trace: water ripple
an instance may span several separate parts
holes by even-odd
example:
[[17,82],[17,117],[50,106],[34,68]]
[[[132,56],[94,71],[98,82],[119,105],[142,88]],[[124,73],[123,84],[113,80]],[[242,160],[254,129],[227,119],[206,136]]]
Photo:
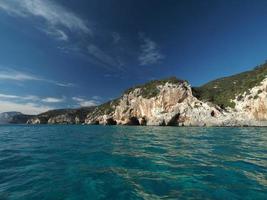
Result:
[[116,126],[112,127],[96,126],[0,126],[0,200],[30,200],[37,199],[52,200],[113,199],[143,199],[147,200],[156,199],[266,199],[267,193],[267,128],[199,128],[165,127],[138,127]]

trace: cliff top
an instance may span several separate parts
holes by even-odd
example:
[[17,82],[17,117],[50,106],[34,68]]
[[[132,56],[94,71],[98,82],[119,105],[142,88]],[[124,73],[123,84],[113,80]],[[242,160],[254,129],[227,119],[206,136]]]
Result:
[[178,79],[175,77],[170,77],[168,78],[159,80],[155,80],[149,81],[149,82],[142,85],[138,85],[134,87],[127,89],[124,93],[124,94],[128,94],[138,88],[142,90],[141,91],[140,95],[145,98],[151,98],[157,95],[159,92],[158,86],[161,85],[163,85],[167,83],[177,84],[178,85],[188,81]]

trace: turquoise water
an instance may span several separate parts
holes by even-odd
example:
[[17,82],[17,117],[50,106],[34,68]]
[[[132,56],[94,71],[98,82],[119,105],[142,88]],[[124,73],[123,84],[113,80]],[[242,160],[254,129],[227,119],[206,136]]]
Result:
[[167,127],[125,127],[115,126],[111,127],[99,126],[0,126],[0,200],[69,200],[104,199],[186,199],[267,199],[267,128],[189,128]]

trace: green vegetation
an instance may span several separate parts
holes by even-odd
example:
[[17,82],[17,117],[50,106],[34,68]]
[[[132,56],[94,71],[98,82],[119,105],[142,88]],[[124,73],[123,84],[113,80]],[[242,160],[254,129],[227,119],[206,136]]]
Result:
[[[201,100],[205,101],[209,101],[220,106],[222,108],[231,107],[235,106],[234,102],[230,101],[236,98],[237,96],[237,100],[240,101],[244,98],[243,94],[250,95],[249,89],[260,84],[262,80],[266,77],[267,73],[267,62],[265,64],[258,66],[252,70],[231,76],[218,79],[210,82],[200,87],[193,87],[192,90],[194,96]],[[84,119],[89,113],[91,117],[95,117],[106,114],[107,115],[111,114],[119,103],[120,99],[119,98],[94,107],[83,108],[75,109],[63,109],[48,111],[37,116],[47,121],[51,117],[57,116],[63,114],[67,114],[71,116],[78,116],[83,119]],[[128,94],[138,88],[140,89],[140,95],[145,98],[150,98],[154,97],[160,93],[158,86],[168,83],[166,82],[179,85],[187,81],[179,79],[175,77],[170,77],[170,78],[159,80],[154,80],[142,85],[137,86],[129,89],[124,92],[124,94]],[[250,99],[254,98],[254,99],[258,98],[258,95],[253,97],[251,96],[247,97]],[[263,90],[258,90],[259,95]],[[26,121],[24,118],[22,120]]]
[[72,109],[60,109],[48,111],[39,115],[38,116],[38,117],[43,118],[48,118],[46,119],[53,117],[57,117],[55,116],[67,114],[70,116],[75,116],[73,117],[78,116],[80,118],[85,118],[88,113],[92,112],[95,108],[96,107],[82,107],[84,108]]
[[19,115],[15,115],[14,118],[13,116],[10,122],[8,123],[15,124],[24,124],[30,119],[33,117],[34,117],[34,115],[30,115],[18,114]]
[[119,100],[121,99],[116,99],[111,101],[110,101],[100,105],[96,107],[95,108],[93,112],[91,114],[92,117],[106,114],[107,115],[115,111],[115,107],[119,104]]
[[156,86],[163,85],[168,82],[174,84],[180,84],[186,81],[178,79],[175,77],[170,77],[170,78],[159,80],[153,80],[145,84],[136,86],[125,91],[125,92],[123,93],[128,94],[134,90],[138,88],[142,89],[141,90],[140,95],[145,98],[150,98],[154,97],[159,94],[160,91],[159,90]]
[[[266,77],[267,73],[267,62],[265,64],[258,66],[252,70],[248,71],[228,77],[218,79],[210,82],[200,87],[196,87],[192,88],[194,96],[195,96],[201,100],[210,101],[224,108],[228,106],[233,107],[235,106],[234,102],[231,102],[231,99],[235,99],[236,95],[242,95],[244,92],[248,92],[245,94],[249,94],[249,89],[260,84],[261,81]],[[238,97],[241,101],[242,96]]]

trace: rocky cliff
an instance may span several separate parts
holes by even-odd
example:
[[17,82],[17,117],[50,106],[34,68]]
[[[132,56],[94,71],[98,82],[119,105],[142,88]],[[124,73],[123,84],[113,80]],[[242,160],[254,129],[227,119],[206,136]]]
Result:
[[27,124],[80,124],[84,123],[87,116],[87,115],[95,109],[95,107],[87,107],[89,108],[70,109],[64,109],[52,110],[38,115],[33,117],[27,121]]
[[86,124],[102,124],[111,125],[115,124],[126,125],[153,125],[184,126],[209,126],[222,125],[223,121],[227,119],[227,112],[217,106],[207,102],[203,102],[194,97],[190,86],[187,82],[173,78],[159,81],[154,81],[142,86],[126,91],[120,99],[118,99],[111,112],[93,116],[91,112],[85,121]]
[[249,71],[229,77],[218,79],[197,88],[191,88],[190,84],[186,81],[174,78],[152,81],[142,85],[131,88],[124,92],[120,98],[90,109],[84,110],[82,115],[76,113],[77,111],[66,112],[66,110],[56,111],[51,111],[37,116],[28,121],[28,123],[38,124],[42,123],[55,124],[78,124],[82,123],[86,124],[121,125],[132,125],[187,126],[267,126],[267,63]]
[[243,120],[246,119],[248,125],[253,125],[251,124],[260,125],[267,125],[267,78],[266,78],[257,86],[256,86],[237,96],[236,97],[233,101],[235,104],[235,108],[234,112],[236,113],[236,117],[241,120],[243,116]]
[[29,119],[33,117],[32,115],[26,115],[19,112],[3,112],[5,113],[0,113],[0,124],[25,124]]
[[17,112],[3,112],[5,113],[0,113],[0,124],[5,124],[10,122],[11,120],[12,122],[12,118],[17,115],[21,115],[23,113]]
[[186,82],[173,83],[166,81],[168,82],[161,84],[155,86],[159,90],[158,94],[150,98],[142,97],[142,89],[138,88],[123,96],[119,104],[116,108],[114,114],[114,118],[118,124],[131,124],[157,125],[161,125],[194,126],[215,125],[219,123],[217,119],[223,117],[223,111],[217,107],[213,105],[200,101],[192,95],[192,91],[190,85]]

